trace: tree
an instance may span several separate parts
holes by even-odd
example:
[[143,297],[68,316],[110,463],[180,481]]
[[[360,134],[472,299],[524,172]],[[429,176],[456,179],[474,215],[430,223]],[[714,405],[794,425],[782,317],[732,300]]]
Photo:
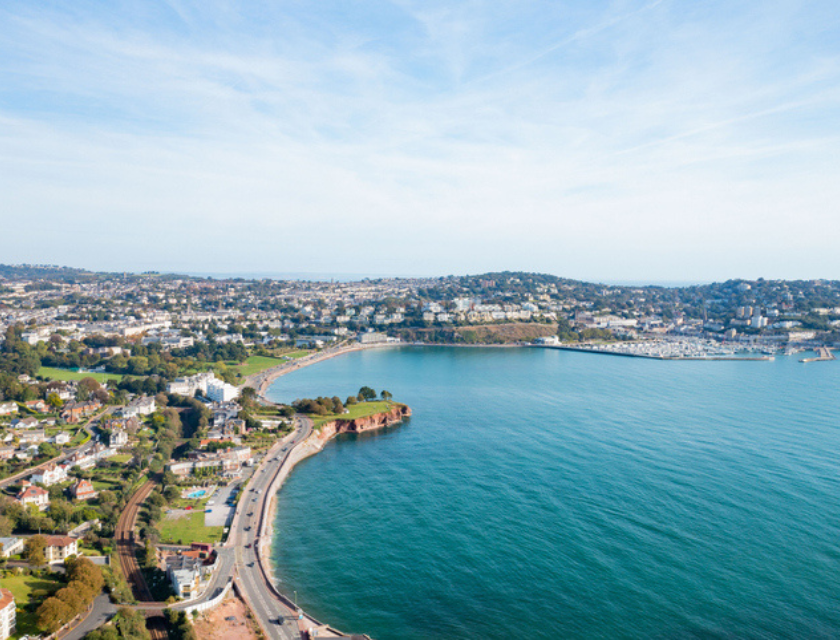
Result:
[[60,409],[64,404],[63,400],[59,397],[57,393],[50,393],[47,397],[46,401],[49,406],[54,409]]
[[382,400],[389,401],[391,400],[393,396],[390,392],[386,390],[382,390],[380,396]]
[[375,399],[377,395],[374,389],[368,386],[364,386],[360,388],[358,396],[360,400],[365,401],[369,401]]
[[72,609],[65,601],[52,597],[44,601],[38,608],[37,613],[38,626],[52,633],[56,631],[67,622],[72,619],[74,614]]
[[46,564],[45,550],[46,548],[46,537],[42,535],[38,534],[27,539],[25,543],[23,556],[27,559],[31,566],[40,566]]

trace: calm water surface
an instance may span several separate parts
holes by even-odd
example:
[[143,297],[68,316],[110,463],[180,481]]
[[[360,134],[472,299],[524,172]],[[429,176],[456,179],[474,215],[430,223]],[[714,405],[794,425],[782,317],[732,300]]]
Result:
[[281,589],[297,596],[305,610],[342,630],[369,634],[378,640],[444,638],[827,638],[840,636],[840,389],[840,362],[801,364],[793,357],[771,362],[667,362],[533,349],[402,348],[349,354],[289,375],[276,381],[269,396],[282,402],[313,395],[351,395],[363,385],[387,389],[415,411],[409,423],[380,433],[340,437],[295,470],[279,494],[273,559]]

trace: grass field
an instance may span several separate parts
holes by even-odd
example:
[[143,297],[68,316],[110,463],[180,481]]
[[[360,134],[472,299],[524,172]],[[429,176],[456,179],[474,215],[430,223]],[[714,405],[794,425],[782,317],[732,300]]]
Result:
[[41,367],[36,375],[54,380],[73,381],[81,380],[88,377],[93,378],[101,383],[111,379],[122,380],[122,374],[104,373],[78,372],[67,369],[54,368],[50,367]]
[[308,355],[313,352],[306,350],[300,350],[292,352],[283,354],[282,353],[282,357],[294,359],[301,358]]
[[249,356],[244,363],[233,366],[230,368],[243,376],[243,377],[255,374],[275,366],[283,364],[284,360],[278,358],[259,356]]
[[129,462],[133,457],[131,454],[118,454],[110,457],[109,459],[111,462],[115,462],[120,464],[124,464]]
[[223,533],[223,527],[204,527],[204,509],[200,507],[187,515],[172,520],[166,515],[159,526],[161,543],[188,544],[194,542],[206,542],[211,543],[220,541]]
[[395,403],[391,401],[371,401],[369,402],[362,402],[346,407],[349,412],[344,414],[332,414],[324,416],[310,416],[313,420],[313,424],[316,429],[325,423],[333,420],[342,419],[350,420],[358,418],[364,417],[389,410]]
[[16,634],[11,637],[15,638],[30,635],[37,636],[43,631],[37,627],[35,613],[20,608],[32,600],[39,603],[62,586],[59,582],[35,576],[25,576],[21,575],[0,579],[0,587],[9,589],[14,595],[16,605],[18,609],[16,624]]

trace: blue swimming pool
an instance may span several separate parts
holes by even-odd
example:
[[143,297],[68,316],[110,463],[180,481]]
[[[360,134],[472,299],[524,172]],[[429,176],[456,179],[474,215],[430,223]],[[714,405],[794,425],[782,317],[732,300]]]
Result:
[[200,490],[196,490],[189,493],[188,493],[186,497],[194,499],[203,497],[206,493],[206,490],[202,489]]

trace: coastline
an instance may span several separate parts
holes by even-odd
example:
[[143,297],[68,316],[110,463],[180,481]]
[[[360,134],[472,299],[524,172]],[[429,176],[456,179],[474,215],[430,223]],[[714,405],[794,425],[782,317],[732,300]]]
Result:
[[388,343],[364,345],[358,344],[343,345],[336,348],[329,349],[278,365],[246,377],[239,387],[240,389],[247,386],[255,388],[259,397],[266,401],[265,394],[272,383],[277,379],[289,373],[327,360],[344,354],[371,349],[404,346],[404,343]]
[[[318,431],[312,429],[309,435],[289,451],[266,491],[266,498],[259,531],[259,541],[256,547],[258,562],[267,582],[281,600],[290,605],[288,597],[282,594],[277,587],[271,558],[277,497],[283,484],[298,463],[320,452],[327,443],[341,433],[359,433],[381,429],[400,424],[411,415],[411,410],[406,404],[393,402],[389,412],[381,412],[349,420],[339,418],[322,424]],[[302,617],[298,621],[299,629],[302,633],[310,629],[317,629],[319,637],[350,637],[300,610]],[[270,448],[265,460],[275,455],[288,439],[288,436]],[[353,634],[353,637],[370,638],[366,635]],[[312,423],[308,418],[302,418],[307,422]]]

